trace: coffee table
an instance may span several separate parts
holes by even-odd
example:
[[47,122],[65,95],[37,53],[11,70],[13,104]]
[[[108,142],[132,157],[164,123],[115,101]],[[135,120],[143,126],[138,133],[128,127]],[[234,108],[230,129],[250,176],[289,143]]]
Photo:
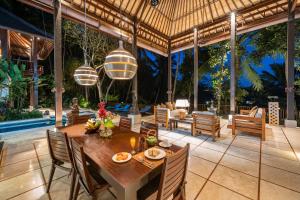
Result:
[[170,130],[174,130],[174,129],[178,128],[178,123],[188,124],[191,125],[191,131],[193,128],[193,118],[190,118],[188,117],[184,119],[180,119],[175,117],[176,118],[169,118],[170,127],[169,125]]

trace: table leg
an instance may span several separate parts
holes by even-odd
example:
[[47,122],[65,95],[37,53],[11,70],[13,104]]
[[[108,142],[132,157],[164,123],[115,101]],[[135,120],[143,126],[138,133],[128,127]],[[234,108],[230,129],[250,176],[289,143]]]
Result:
[[117,200],[137,200],[137,191],[132,188],[127,188],[125,189],[124,189],[117,191]]

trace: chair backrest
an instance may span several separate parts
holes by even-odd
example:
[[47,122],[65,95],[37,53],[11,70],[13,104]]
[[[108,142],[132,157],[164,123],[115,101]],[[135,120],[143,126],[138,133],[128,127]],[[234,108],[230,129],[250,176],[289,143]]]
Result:
[[141,123],[140,134],[143,134],[141,135],[146,136],[151,135],[156,137],[157,139],[158,137],[158,125],[156,124],[151,123],[142,121]]
[[67,136],[67,134],[62,132],[56,132],[48,130],[47,131],[47,139],[49,150],[50,155],[52,160],[57,161],[72,163],[72,159],[71,154],[69,143]]
[[167,123],[169,119],[170,115],[170,110],[167,108],[159,108],[155,107],[154,111],[156,112],[154,112],[155,118],[155,123]]
[[194,126],[196,128],[208,130],[212,130],[214,126],[220,126],[220,122],[218,117],[217,116],[213,114],[209,114],[193,113],[192,116],[193,116]]
[[73,124],[78,124],[85,123],[92,117],[89,115],[80,115],[82,116],[78,115],[80,116],[74,116],[73,121],[72,125]]
[[173,155],[169,156],[165,158],[164,163],[163,169],[160,181],[159,189],[158,191],[157,200],[165,200],[169,199],[171,195],[173,195],[173,199],[181,199],[178,197],[186,195],[184,193],[184,188],[186,177],[188,161],[189,149],[189,144],[187,144],[184,148],[180,150]]
[[130,118],[121,116],[120,118],[119,127],[122,129],[127,130],[131,130],[132,119]]
[[83,185],[85,189],[88,193],[92,193],[94,190],[95,189],[93,184],[92,183],[92,179],[88,170],[86,162],[85,155],[83,149],[83,147],[79,144],[73,139],[72,138],[71,143],[72,154],[74,162],[74,167],[76,171],[79,176],[80,180]]

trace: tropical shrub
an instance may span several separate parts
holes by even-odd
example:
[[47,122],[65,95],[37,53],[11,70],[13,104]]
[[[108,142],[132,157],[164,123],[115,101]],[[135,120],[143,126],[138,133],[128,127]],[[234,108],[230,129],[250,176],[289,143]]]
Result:
[[37,110],[30,111],[20,112],[20,110],[12,109],[8,109],[5,114],[6,115],[0,115],[0,121],[18,120],[26,119],[41,118],[43,117],[43,113]]

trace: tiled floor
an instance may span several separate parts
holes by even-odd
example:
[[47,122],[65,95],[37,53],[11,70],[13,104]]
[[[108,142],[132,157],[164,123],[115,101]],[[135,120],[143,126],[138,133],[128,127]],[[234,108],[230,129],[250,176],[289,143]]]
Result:
[[[174,132],[162,129],[158,132],[161,139],[166,139],[175,144],[180,145],[191,144],[189,164],[187,176],[187,199],[191,200],[195,199],[200,200],[216,200],[223,199],[234,200],[242,199],[281,200],[300,200],[300,129],[293,129],[281,127],[267,127],[267,134],[266,141],[262,141],[257,137],[251,136],[241,133],[232,138],[231,131],[226,128],[226,121],[222,121],[222,126],[221,137],[214,143],[210,137],[206,136],[191,137],[188,130],[181,129]],[[37,199],[57,199],[62,200],[68,198],[69,180],[69,174],[56,170],[55,179],[49,194],[45,194],[45,188],[48,178],[50,168],[50,159],[47,148],[46,142],[44,137],[46,128],[41,129],[34,129],[11,134],[5,138],[5,148],[2,157],[0,171],[0,199],[28,199],[32,200]],[[109,191],[100,193],[98,199],[104,200],[115,199]],[[79,199],[89,199],[82,191]]]

